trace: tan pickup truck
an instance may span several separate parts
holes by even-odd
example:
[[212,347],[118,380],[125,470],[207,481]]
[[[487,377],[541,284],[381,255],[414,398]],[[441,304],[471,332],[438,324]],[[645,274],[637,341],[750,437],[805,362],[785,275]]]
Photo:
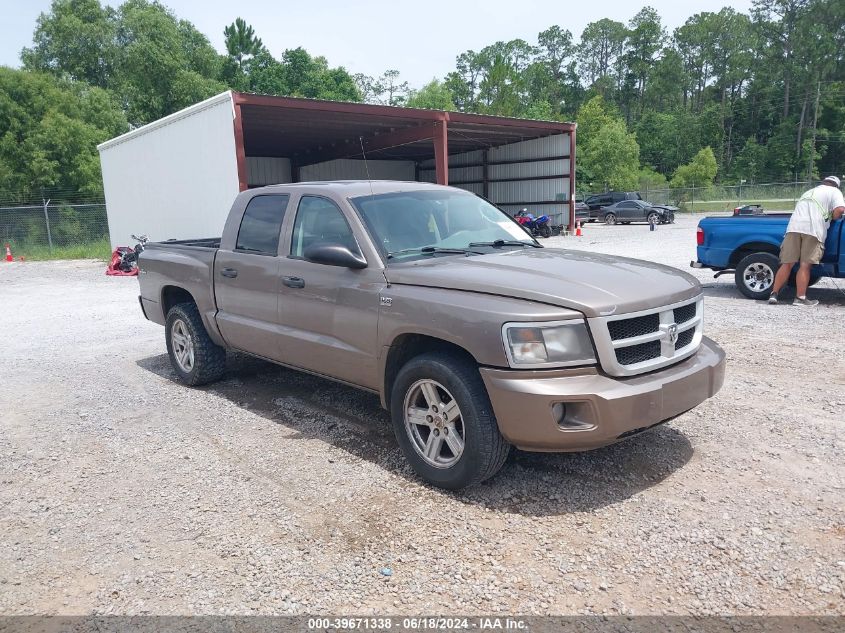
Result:
[[542,247],[506,214],[479,197],[459,189],[413,182],[349,181],[270,186],[242,192],[235,200],[221,238],[149,243],[140,258],[140,303],[146,318],[165,326],[167,349],[177,376],[191,386],[218,380],[224,373],[227,348],[376,392],[390,413],[398,443],[418,476],[437,486],[456,489],[490,478],[501,468],[512,445],[528,451],[580,451],[607,445],[671,419],[714,395],[723,384],[725,361],[723,350],[703,335],[703,295],[697,279],[677,269],[638,260]]

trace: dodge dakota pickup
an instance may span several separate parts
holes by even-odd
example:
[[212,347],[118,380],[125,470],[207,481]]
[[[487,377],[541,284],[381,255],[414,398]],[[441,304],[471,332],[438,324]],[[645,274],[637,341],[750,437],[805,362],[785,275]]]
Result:
[[[759,300],[769,298],[779,264],[778,256],[790,217],[788,213],[706,217],[700,220],[697,230],[697,259],[690,262],[693,268],[709,268],[716,271],[716,277],[729,273],[734,273],[735,284],[746,297]],[[822,262],[811,269],[810,286],[814,285],[823,277],[845,277],[845,220],[834,220],[829,227]],[[794,271],[789,284],[794,285]]]
[[221,238],[148,243],[139,261],[140,303],[146,318],[165,326],[166,347],[176,375],[189,386],[211,382],[223,376],[226,350],[235,350],[374,392],[389,411],[398,443],[417,475],[432,484],[452,490],[492,477],[502,466],[512,445],[530,451],[582,451],[622,440],[678,416],[715,394],[723,384],[725,356],[720,347],[703,335],[703,299],[699,282],[686,272],[653,263],[591,253],[544,248],[505,213],[478,196],[459,189],[415,182],[345,181],[268,186],[242,192],[235,198]]

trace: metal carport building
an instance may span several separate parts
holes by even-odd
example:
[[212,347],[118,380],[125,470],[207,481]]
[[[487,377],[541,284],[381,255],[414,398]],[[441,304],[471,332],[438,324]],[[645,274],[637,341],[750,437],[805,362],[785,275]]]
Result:
[[147,232],[152,239],[185,238],[219,235],[236,192],[255,186],[304,181],[348,179],[383,179],[428,181],[460,187],[484,196],[511,214],[523,207],[553,216],[556,224],[573,224],[575,175],[575,124],[431,110],[248,94],[228,91],[99,145],[112,245],[126,242],[130,233]]

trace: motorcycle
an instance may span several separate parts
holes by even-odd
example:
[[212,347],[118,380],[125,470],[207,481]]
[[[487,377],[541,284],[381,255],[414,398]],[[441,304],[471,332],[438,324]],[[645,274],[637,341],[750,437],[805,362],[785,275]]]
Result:
[[134,276],[138,274],[138,258],[145,248],[148,238],[146,235],[137,236],[133,234],[131,237],[136,241],[135,247],[119,246],[113,251],[111,260],[107,268],[106,275],[115,276]]
[[550,224],[550,218],[547,214],[536,217],[525,209],[522,209],[514,216],[517,222],[529,230],[533,236],[537,236],[545,238],[551,237],[552,231]]

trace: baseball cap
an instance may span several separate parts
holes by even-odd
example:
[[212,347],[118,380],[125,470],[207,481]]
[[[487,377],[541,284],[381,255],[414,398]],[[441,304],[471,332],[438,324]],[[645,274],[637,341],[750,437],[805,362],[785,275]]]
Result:
[[837,188],[840,187],[841,182],[839,178],[835,176],[832,175],[825,178],[823,182],[828,182],[834,184]]

